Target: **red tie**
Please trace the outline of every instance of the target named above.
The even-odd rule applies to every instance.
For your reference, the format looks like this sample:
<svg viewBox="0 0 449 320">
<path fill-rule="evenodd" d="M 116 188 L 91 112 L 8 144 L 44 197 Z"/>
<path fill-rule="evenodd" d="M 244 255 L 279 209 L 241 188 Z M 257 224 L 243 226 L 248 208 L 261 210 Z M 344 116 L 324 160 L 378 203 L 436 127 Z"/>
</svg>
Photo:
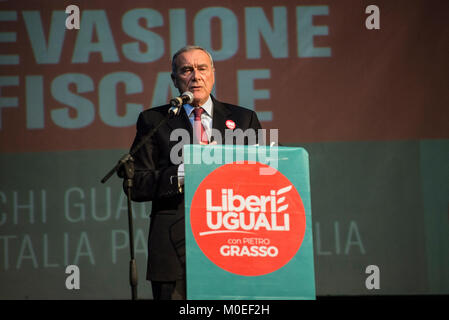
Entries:
<svg viewBox="0 0 449 320">
<path fill-rule="evenodd" d="M 209 144 L 206 132 L 201 122 L 201 115 L 204 111 L 205 110 L 201 107 L 196 107 L 193 109 L 194 115 L 194 125 L 193 127 L 195 135 L 200 142 L 204 144 Z"/>
</svg>

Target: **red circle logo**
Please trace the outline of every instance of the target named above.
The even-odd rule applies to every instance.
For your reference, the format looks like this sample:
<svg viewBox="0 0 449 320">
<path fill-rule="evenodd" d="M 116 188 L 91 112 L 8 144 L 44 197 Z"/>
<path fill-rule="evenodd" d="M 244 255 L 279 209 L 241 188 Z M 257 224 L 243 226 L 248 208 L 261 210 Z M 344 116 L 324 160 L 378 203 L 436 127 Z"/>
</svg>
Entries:
<svg viewBox="0 0 449 320">
<path fill-rule="evenodd" d="M 227 128 L 232 130 L 235 129 L 236 125 L 234 121 L 232 120 L 227 120 L 225 123 L 225 124 Z"/>
<path fill-rule="evenodd" d="M 276 170 L 273 175 L 260 175 L 262 169 L 270 169 L 267 165 L 260 163 L 248 163 L 243 164 L 232 163 L 221 166 L 212 172 L 201 182 L 192 199 L 190 214 L 190 223 L 195 240 L 202 251 L 215 265 L 231 273 L 247 276 L 257 276 L 266 274 L 276 271 L 288 263 L 298 251 L 303 240 L 306 225 L 305 210 L 299 194 L 293 185 L 283 174 Z"/>
</svg>

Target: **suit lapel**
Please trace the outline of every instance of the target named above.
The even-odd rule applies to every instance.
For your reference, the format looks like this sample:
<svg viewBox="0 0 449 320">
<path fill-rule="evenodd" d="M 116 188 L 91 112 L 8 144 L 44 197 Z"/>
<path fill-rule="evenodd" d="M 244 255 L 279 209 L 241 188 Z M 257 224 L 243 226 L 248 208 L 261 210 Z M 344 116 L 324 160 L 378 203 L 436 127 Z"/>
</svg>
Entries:
<svg viewBox="0 0 449 320">
<path fill-rule="evenodd" d="M 179 115 L 175 116 L 167 122 L 167 125 L 173 130 L 179 129 L 183 129 L 188 130 L 190 139 L 191 141 L 193 138 L 193 129 L 184 108 L 182 106 Z"/>
<path fill-rule="evenodd" d="M 212 98 L 213 102 L 213 122 L 212 124 L 214 129 L 218 130 L 221 134 L 223 140 L 225 136 L 225 128 L 226 130 L 225 124 L 226 120 L 228 120 L 230 115 L 230 111 L 220 102 L 216 100 L 213 96 Z"/>
</svg>

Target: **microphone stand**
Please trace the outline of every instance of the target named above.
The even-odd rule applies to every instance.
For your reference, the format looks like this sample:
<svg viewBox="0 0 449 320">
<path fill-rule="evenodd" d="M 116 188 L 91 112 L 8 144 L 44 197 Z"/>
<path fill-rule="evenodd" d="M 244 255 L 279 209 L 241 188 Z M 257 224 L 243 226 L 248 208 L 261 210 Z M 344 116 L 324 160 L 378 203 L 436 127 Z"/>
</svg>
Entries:
<svg viewBox="0 0 449 320">
<path fill-rule="evenodd" d="M 174 116 L 178 114 L 181 106 L 172 104 L 172 106 L 169 111 L 169 116 L 160 121 L 159 124 L 143 137 L 141 141 L 128 153 L 121 157 L 117 164 L 106 174 L 101 181 L 101 183 L 105 183 L 115 172 L 121 178 L 125 178 L 127 200 L 128 218 L 130 253 L 129 278 L 131 289 L 131 294 L 132 300 L 137 300 L 138 296 L 137 295 L 137 270 L 134 252 L 134 236 L 132 214 L 131 192 L 133 184 L 134 170 L 134 159 L 133 157 L 140 148 L 156 133 L 158 129 Z"/>
</svg>

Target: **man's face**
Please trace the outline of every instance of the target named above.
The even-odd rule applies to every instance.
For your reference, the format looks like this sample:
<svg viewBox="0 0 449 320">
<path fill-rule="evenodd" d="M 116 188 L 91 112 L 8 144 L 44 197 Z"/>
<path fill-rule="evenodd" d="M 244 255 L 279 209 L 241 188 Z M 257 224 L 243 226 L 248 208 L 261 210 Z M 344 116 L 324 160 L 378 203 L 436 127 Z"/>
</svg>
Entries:
<svg viewBox="0 0 449 320">
<path fill-rule="evenodd" d="M 175 86 L 179 91 L 181 93 L 188 91 L 192 92 L 194 96 L 194 101 L 191 105 L 198 106 L 203 105 L 207 100 L 212 90 L 215 81 L 214 74 L 214 68 L 212 67 L 210 59 L 206 52 L 196 49 L 181 53 L 176 60 L 176 64 L 177 68 L 176 73 L 172 78 Z"/>
</svg>

